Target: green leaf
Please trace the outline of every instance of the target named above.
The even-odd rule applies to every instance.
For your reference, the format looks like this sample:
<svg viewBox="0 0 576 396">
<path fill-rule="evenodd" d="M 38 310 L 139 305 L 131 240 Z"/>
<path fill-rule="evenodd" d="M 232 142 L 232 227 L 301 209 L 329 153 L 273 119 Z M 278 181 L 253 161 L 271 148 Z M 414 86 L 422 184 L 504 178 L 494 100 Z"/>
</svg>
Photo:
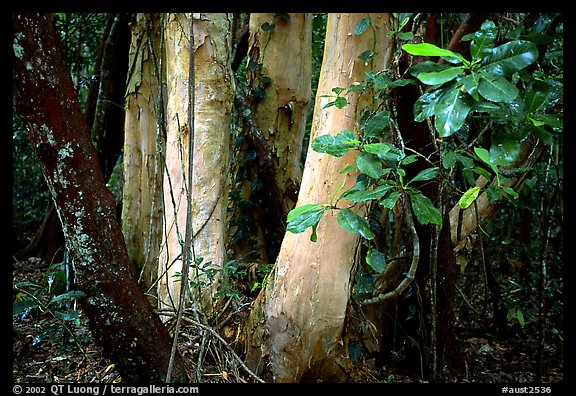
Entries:
<svg viewBox="0 0 576 396">
<path fill-rule="evenodd" d="M 363 18 L 357 25 L 355 29 L 354 34 L 355 36 L 359 36 L 360 35 L 366 31 L 370 25 L 370 19 L 368 18 Z"/>
<path fill-rule="evenodd" d="M 355 146 L 358 142 L 357 138 L 351 131 L 343 130 L 335 136 L 328 134 L 316 137 L 312 142 L 311 146 L 314 151 L 321 153 L 325 153 L 336 157 L 340 157 L 350 150 L 355 148 Z"/>
<path fill-rule="evenodd" d="M 461 66 L 462 67 L 450 67 L 442 71 L 438 72 L 421 73 L 416 77 L 425 84 L 432 85 L 438 85 L 452 80 L 458 76 L 464 71 L 465 67 Z"/>
<path fill-rule="evenodd" d="M 410 196 L 413 210 L 419 222 L 423 225 L 430 223 L 441 225 L 442 223 L 442 216 L 440 212 L 433 204 L 431 200 L 427 197 L 420 193 L 411 193 Z"/>
<path fill-rule="evenodd" d="M 492 165 L 490 161 L 490 155 L 488 151 L 488 150 L 485 149 L 480 147 L 474 147 L 474 151 L 479 158 L 485 163 L 491 166 Z"/>
<path fill-rule="evenodd" d="M 338 95 L 334 101 L 330 102 L 323 106 L 323 109 L 329 108 L 330 107 L 335 106 L 339 109 L 341 109 L 348 105 L 349 103 L 345 97 L 339 96 Z"/>
<path fill-rule="evenodd" d="M 489 72 L 502 75 L 508 77 L 514 73 L 521 70 L 536 61 L 538 57 L 538 52 L 536 47 L 532 42 L 520 40 L 516 40 L 501 45 L 492 49 L 488 55 L 482 61 L 482 68 L 485 72 Z"/>
<path fill-rule="evenodd" d="M 458 66 L 456 67 L 448 65 L 435 63 L 436 62 L 426 61 L 415 65 L 410 68 L 411 75 L 413 75 L 425 84 L 432 85 L 439 85 L 454 79 L 458 76 L 465 70 L 465 66 Z"/>
<path fill-rule="evenodd" d="M 420 172 L 413 178 L 407 183 L 407 185 L 413 182 L 418 181 L 423 181 L 430 180 L 434 178 L 438 175 L 439 171 L 439 167 L 432 167 L 434 168 L 429 168 L 425 169 Z"/>
<path fill-rule="evenodd" d="M 359 190 L 348 193 L 347 192 L 343 194 L 343 198 L 344 198 L 352 202 L 362 202 L 370 200 L 376 200 L 381 198 L 389 192 L 394 187 L 387 184 L 385 184 L 370 190 Z"/>
<path fill-rule="evenodd" d="M 356 157 L 356 164 L 360 172 L 369 176 L 375 179 L 377 179 L 384 175 L 384 171 L 382 167 L 382 163 L 377 157 L 372 154 L 366 153 L 362 153 Z"/>
<path fill-rule="evenodd" d="M 387 265 L 385 255 L 376 249 L 370 249 L 367 253 L 366 258 L 366 262 L 375 272 L 379 274 L 383 272 Z"/>
<path fill-rule="evenodd" d="M 445 169 L 449 169 L 455 165 L 456 161 L 456 156 L 454 152 L 452 151 L 445 151 L 442 158 L 442 164 Z"/>
<path fill-rule="evenodd" d="M 519 195 L 515 190 L 509 187 L 505 186 L 502 186 L 503 190 L 509 195 L 511 195 L 514 199 L 518 199 Z"/>
<path fill-rule="evenodd" d="M 484 73 L 481 78 L 478 85 L 478 92 L 486 99 L 496 102 L 501 102 L 510 103 L 517 97 L 519 90 L 511 83 L 507 79 L 500 75 L 492 73 Z"/>
<path fill-rule="evenodd" d="M 449 137 L 462 127 L 470 111 L 471 107 L 470 96 L 463 92 L 457 86 L 450 89 L 442 95 L 439 101 L 435 104 L 434 109 L 435 118 L 434 123 L 436 129 L 441 137 Z"/>
<path fill-rule="evenodd" d="M 307 204 L 295 208 L 290 211 L 287 216 L 287 231 L 294 233 L 301 233 L 309 227 L 317 225 L 320 220 L 322 215 L 328 208 L 328 206 L 321 204 Z"/>
<path fill-rule="evenodd" d="M 425 120 L 425 119 L 434 115 L 434 108 L 443 95 L 444 91 L 443 89 L 437 89 L 426 93 L 420 96 L 416 101 L 414 105 L 414 120 L 417 122 L 421 122 Z"/>
<path fill-rule="evenodd" d="M 367 50 L 366 50 L 357 57 L 366 64 L 377 54 L 371 51 Z M 350 90 L 349 91 L 350 93 Z"/>
<path fill-rule="evenodd" d="M 497 165 L 506 166 L 512 164 L 516 159 L 520 151 L 520 142 L 516 139 L 512 138 L 508 136 L 499 137 L 499 139 L 494 141 L 490 148 L 490 161 L 492 165 Z"/>
<path fill-rule="evenodd" d="M 475 186 L 466 191 L 462 196 L 459 201 L 459 205 L 461 209 L 465 209 L 469 207 L 477 198 L 479 194 L 480 190 L 480 187 L 476 186 Z"/>
<path fill-rule="evenodd" d="M 51 299 L 50 303 L 54 303 L 58 302 L 67 301 L 73 299 L 79 299 L 85 296 L 85 293 L 81 291 L 71 291 L 55 296 Z"/>
<path fill-rule="evenodd" d="M 391 150 L 392 146 L 390 144 L 386 143 L 370 143 L 362 146 L 362 149 L 367 152 L 374 155 L 378 156 L 378 158 L 384 159 L 387 153 Z"/>
<path fill-rule="evenodd" d="M 393 209 L 395 206 L 398 200 L 400 195 L 400 191 L 394 191 L 391 193 L 386 197 L 380 201 L 379 205 L 389 209 Z"/>
<path fill-rule="evenodd" d="M 337 216 L 337 220 L 340 226 L 345 230 L 352 233 L 357 232 L 363 237 L 371 241 L 375 236 L 373 232 L 370 229 L 368 221 L 364 218 L 357 215 L 349 209 L 341 209 Z"/>
<path fill-rule="evenodd" d="M 402 47 L 405 51 L 412 55 L 421 56 L 434 56 L 454 58 L 465 61 L 462 55 L 455 53 L 449 50 L 443 49 L 433 44 L 427 43 L 420 43 L 418 44 L 404 44 Z"/>
<path fill-rule="evenodd" d="M 488 20 L 483 23 L 479 31 L 473 34 L 473 38 L 470 47 L 470 52 L 473 59 L 480 59 L 489 54 L 494 44 L 496 38 L 497 30 L 495 25 L 493 21 Z"/>
<path fill-rule="evenodd" d="M 518 308 L 517 307 L 516 313 L 516 317 L 522 329 L 523 327 L 524 329 L 525 323 L 524 317 L 522 311 Z"/>
<path fill-rule="evenodd" d="M 541 80 L 534 80 L 529 83 L 526 91 L 524 100 L 526 106 L 525 110 L 527 114 L 530 114 L 537 111 L 546 101 L 551 91 L 551 85 L 545 81 Z"/>
<path fill-rule="evenodd" d="M 368 138 L 375 137 L 384 136 L 384 132 L 387 128 L 389 123 L 390 117 L 390 113 L 387 111 L 382 111 L 375 114 L 368 119 L 364 128 L 364 137 L 368 139 Z"/>
</svg>

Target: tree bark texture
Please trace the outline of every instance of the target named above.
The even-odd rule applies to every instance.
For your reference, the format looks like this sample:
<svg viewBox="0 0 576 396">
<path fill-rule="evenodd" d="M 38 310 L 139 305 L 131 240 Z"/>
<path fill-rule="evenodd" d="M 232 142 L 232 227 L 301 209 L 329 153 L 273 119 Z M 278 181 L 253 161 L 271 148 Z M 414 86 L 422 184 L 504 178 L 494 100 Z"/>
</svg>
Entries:
<svg viewBox="0 0 576 396">
<path fill-rule="evenodd" d="M 234 89 L 231 67 L 231 14 L 194 14 L 194 70 L 195 80 L 194 129 L 187 126 L 189 98 L 190 33 L 190 14 L 168 14 L 165 29 L 166 34 L 165 51 L 167 94 L 166 122 L 167 126 L 166 155 L 166 167 L 164 177 L 164 190 L 165 224 L 158 273 L 159 279 L 158 292 L 160 308 L 176 309 L 180 291 L 180 280 L 177 274 L 182 270 L 182 248 L 186 227 L 186 181 L 189 163 L 194 167 L 192 193 L 193 267 L 190 271 L 190 281 L 204 286 L 193 288 L 196 303 L 210 317 L 213 306 L 212 300 L 216 285 L 208 276 L 207 271 L 221 271 L 226 264 L 225 233 L 230 149 L 230 120 Z M 194 159 L 187 158 L 188 144 L 192 133 L 194 141 Z M 201 260 L 200 264 L 195 265 L 193 260 Z"/>
<path fill-rule="evenodd" d="M 253 337 L 248 339 L 249 357 L 251 364 L 257 363 L 254 355 L 268 356 L 269 366 L 275 382 L 323 381 L 345 381 L 353 367 L 342 336 L 351 292 L 354 262 L 360 237 L 342 229 L 337 222 L 336 214 L 329 211 L 324 213 L 317 228 L 317 242 L 310 241 L 310 229 L 300 234 L 286 233 L 274 270 L 268 280 L 268 284 L 255 303 L 254 312 L 248 325 L 248 332 L 253 332 Z M 314 114 L 310 141 L 323 134 L 336 134 L 344 129 L 355 131 L 355 116 L 365 105 L 355 93 L 348 95 L 349 105 L 340 110 L 335 107 L 323 108 L 331 99 L 323 95 L 332 95 L 334 87 L 348 88 L 356 81 L 363 81 L 367 70 L 383 70 L 391 55 L 390 40 L 385 37 L 390 25 L 390 14 L 328 14 L 325 49 Z M 344 191 L 356 182 L 357 169 L 340 175 L 342 169 L 355 162 L 355 152 L 350 152 L 339 158 L 313 151 L 309 146 L 297 206 L 312 203 L 328 203 L 342 182 Z M 369 17 L 376 34 L 353 35 L 357 25 L 364 17 Z M 357 55 L 368 49 L 374 49 L 379 55 L 366 65 Z M 266 324 L 264 332 L 255 331 L 262 323 Z"/>
<path fill-rule="evenodd" d="M 252 13 L 250 19 L 249 61 L 263 65 L 250 73 L 250 83 L 253 89 L 259 87 L 265 88 L 266 96 L 257 102 L 255 116 L 257 123 L 273 154 L 273 170 L 276 175 L 276 183 L 278 188 L 276 200 L 280 203 L 280 213 L 283 219 L 295 205 L 302 174 L 300 163 L 304 135 L 306 131 L 306 123 L 311 97 L 311 86 L 312 60 L 311 55 L 312 13 L 288 14 L 291 19 L 287 20 L 276 17 L 271 13 Z M 273 21 L 276 27 L 270 31 L 262 30 L 261 25 Z"/>
<path fill-rule="evenodd" d="M 238 186 L 244 201 L 262 203 L 248 209 L 250 217 L 258 224 L 255 230 L 250 230 L 254 238 L 263 242 L 254 246 L 249 237 L 232 244 L 237 257 L 246 256 L 256 249 L 263 263 L 271 263 L 276 259 L 285 230 L 287 214 L 295 205 L 302 175 L 301 164 L 303 142 L 311 99 L 311 57 L 312 15 L 303 13 L 288 14 L 289 20 L 282 19 L 271 13 L 251 13 L 249 19 L 249 47 L 247 65 L 248 82 L 252 91 L 250 103 L 237 95 L 238 112 L 245 118 L 251 118 L 250 123 L 246 122 L 243 127 L 245 144 L 244 152 L 254 148 L 258 159 L 245 164 L 252 179 L 260 181 L 265 188 L 254 188 L 252 180 L 240 180 Z M 263 30 L 262 24 L 275 23 L 275 28 L 271 31 Z M 258 131 L 258 137 L 253 129 L 254 125 Z"/>
<path fill-rule="evenodd" d="M 115 216 L 115 199 L 106 186 L 83 114 L 64 60 L 61 43 L 47 14 L 13 14 L 13 93 L 17 111 L 27 127 L 32 146 L 39 159 L 62 225 L 66 242 L 74 268 L 77 289 L 87 294 L 81 301 L 82 307 L 90 321 L 90 328 L 107 355 L 115 362 L 124 380 L 132 382 L 164 382 L 169 358 L 171 342 L 168 332 L 139 288 L 130 271 L 130 264 L 121 230 Z M 177 357 L 174 379 L 186 381 L 186 372 L 181 358 Z"/>
<path fill-rule="evenodd" d="M 123 153 L 124 177 L 122 221 L 122 229 L 130 258 L 140 271 L 139 281 L 148 290 L 156 285 L 159 253 L 161 241 L 164 209 L 163 194 L 163 181 L 165 141 L 162 122 L 163 108 L 161 85 L 160 32 L 159 28 L 160 17 L 156 14 L 137 14 L 131 25 L 132 31 L 132 40 L 130 51 L 128 86 L 126 96 L 125 137 Z"/>
</svg>

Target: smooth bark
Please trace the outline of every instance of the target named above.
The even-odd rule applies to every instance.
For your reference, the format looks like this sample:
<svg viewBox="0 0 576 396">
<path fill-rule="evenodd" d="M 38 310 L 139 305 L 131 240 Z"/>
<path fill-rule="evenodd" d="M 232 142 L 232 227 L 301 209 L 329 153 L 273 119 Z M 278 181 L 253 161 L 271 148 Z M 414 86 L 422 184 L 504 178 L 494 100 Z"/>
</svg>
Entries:
<svg viewBox="0 0 576 396">
<path fill-rule="evenodd" d="M 350 298 L 354 263 L 359 241 L 359 235 L 344 231 L 337 222 L 336 213 L 325 212 L 317 228 L 318 242 L 311 242 L 309 230 L 300 234 L 286 233 L 274 270 L 268 280 L 268 285 L 256 301 L 248 332 L 253 332 L 248 344 L 250 364 L 257 364 L 256 355 L 268 356 L 269 367 L 275 382 L 324 381 L 346 381 L 354 369 L 345 341 L 342 337 Z M 334 87 L 350 87 L 355 81 L 363 81 L 367 70 L 382 70 L 388 63 L 392 49 L 386 34 L 390 26 L 390 14 L 328 14 L 325 50 L 315 106 L 310 141 L 323 134 L 335 134 L 344 129 L 355 130 L 355 116 L 366 104 L 354 93 L 347 97 L 351 104 L 340 110 L 335 107 L 323 108 L 331 99 L 324 95 L 332 95 Z M 355 153 L 351 151 L 339 158 L 315 152 L 309 146 L 297 205 L 328 202 L 341 184 L 343 192 L 356 182 L 357 169 L 340 175 L 341 170 L 355 161 Z M 354 35 L 354 30 L 361 19 L 369 16 L 376 34 Z M 361 52 L 374 48 L 379 55 L 367 64 L 357 58 Z"/>
</svg>

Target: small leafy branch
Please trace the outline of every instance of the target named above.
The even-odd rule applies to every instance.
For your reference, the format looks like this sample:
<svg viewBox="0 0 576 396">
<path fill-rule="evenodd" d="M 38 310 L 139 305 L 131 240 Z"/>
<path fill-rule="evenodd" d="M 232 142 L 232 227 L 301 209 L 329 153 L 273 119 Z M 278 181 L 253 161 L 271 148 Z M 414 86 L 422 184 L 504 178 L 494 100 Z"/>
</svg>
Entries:
<svg viewBox="0 0 576 396">
<path fill-rule="evenodd" d="M 351 209 L 357 205 L 374 201 L 384 208 L 393 209 L 403 193 L 408 196 L 417 219 L 422 224 L 442 224 L 442 214 L 424 194 L 412 184 L 418 181 L 427 181 L 436 177 L 439 171 L 438 166 L 425 169 L 409 180 L 405 179 L 406 174 L 403 167 L 418 160 L 418 154 L 407 155 L 393 144 L 383 141 L 389 128 L 390 115 L 388 111 L 377 111 L 368 115 L 360 122 L 358 135 L 348 130 L 343 130 L 334 136 L 329 134 L 318 136 L 312 141 L 311 146 L 314 151 L 336 157 L 340 157 L 353 150 L 358 152 L 354 163 L 339 172 L 344 173 L 357 168 L 360 173 L 354 186 L 343 192 L 335 199 L 343 187 L 342 184 L 337 190 L 329 203 L 318 203 L 301 205 L 290 212 L 287 218 L 287 230 L 293 233 L 300 233 L 312 227 L 311 241 L 317 241 L 316 228 L 324 212 L 331 210 L 338 210 L 337 221 L 341 227 L 351 233 L 357 232 L 366 239 L 371 240 L 375 237 L 367 220 Z M 379 79 L 373 74 L 369 74 L 364 84 L 356 85 L 346 91 L 348 93 L 360 89 L 372 88 L 376 85 L 388 88 L 405 84 L 403 82 Z M 339 88 L 333 91 L 337 96 L 335 100 L 325 105 L 325 107 L 334 106 L 340 107 L 344 102 L 349 103 L 341 94 L 346 90 Z M 339 205 L 342 201 L 348 201 L 343 206 Z"/>
<path fill-rule="evenodd" d="M 512 165 L 520 150 L 520 144 L 532 135 L 550 145 L 562 127 L 562 118 L 558 115 L 544 113 L 557 102 L 561 93 L 561 84 L 548 76 L 540 75 L 538 71 L 531 74 L 525 70 L 539 59 L 536 46 L 531 41 L 515 39 L 496 46 L 497 29 L 493 21 L 486 21 L 477 32 L 465 36 L 463 40 L 470 41 L 470 61 L 460 54 L 427 43 L 415 44 L 403 44 L 402 49 L 412 55 L 442 58 L 446 63 L 427 61 L 412 66 L 408 71 L 429 88 L 419 97 L 414 106 L 414 118 L 417 123 L 433 117 L 433 125 L 441 140 L 453 136 L 466 140 L 472 114 L 477 114 L 479 119 L 488 118 L 493 130 L 490 149 L 474 146 L 472 155 L 469 151 L 464 155 L 487 167 L 496 178 L 498 188 L 508 197 L 516 199 L 519 194 L 503 184 L 499 167 Z M 468 149 L 444 150 L 443 163 L 448 170 L 459 159 L 467 171 L 490 178 L 490 173 L 481 166 L 475 166 L 462 159 L 462 154 Z M 465 208 L 472 204 L 479 193 L 479 187 L 474 186 L 467 190 L 460 199 L 460 207 Z M 469 172 L 467 180 L 473 185 L 475 179 Z"/>
<path fill-rule="evenodd" d="M 518 198 L 518 193 L 507 185 L 507 179 L 501 167 L 510 167 L 518 157 L 521 143 L 533 136 L 547 144 L 553 144 L 562 130 L 562 114 L 554 114 L 554 107 L 562 98 L 562 83 L 538 70 L 528 73 L 527 68 L 537 62 L 539 56 L 537 48 L 531 41 L 514 38 L 497 46 L 498 31 L 493 21 L 486 21 L 477 32 L 464 36 L 463 40 L 470 41 L 470 60 L 458 53 L 426 43 L 402 45 L 402 50 L 412 55 L 441 58 L 446 63 L 440 63 L 430 60 L 411 66 L 408 71 L 422 84 L 423 92 L 414 105 L 413 110 L 415 122 L 430 121 L 431 132 L 436 133 L 441 165 L 448 172 L 440 176 L 453 178 L 449 182 L 455 187 L 459 182 L 454 171 L 460 169 L 465 183 L 473 187 L 464 188 L 458 202 L 462 209 L 468 208 L 479 196 L 481 188 L 475 184 L 479 175 L 496 181 L 488 187 L 488 199 Z M 343 174 L 356 168 L 359 172 L 355 185 L 341 193 L 344 183 L 336 190 L 329 203 L 312 203 L 298 206 L 289 213 L 287 219 L 287 230 L 293 233 L 301 233 L 311 227 L 311 241 L 317 241 L 317 227 L 325 211 L 337 211 L 338 224 L 348 232 L 357 232 L 365 239 L 372 240 L 375 236 L 367 219 L 352 209 L 358 205 L 375 204 L 391 210 L 399 203 L 408 210 L 407 217 L 413 214 L 420 224 L 442 225 L 442 214 L 426 196 L 415 186 L 415 182 L 426 182 L 436 178 L 442 173 L 440 167 L 435 165 L 423 170 L 411 179 L 406 179 L 405 166 L 424 157 L 417 153 L 408 155 L 402 148 L 390 143 L 387 134 L 390 122 L 390 112 L 381 109 L 386 105 L 390 89 L 417 83 L 411 78 L 392 79 L 387 70 L 367 72 L 365 81 L 347 88 L 337 87 L 332 89 L 333 95 L 325 95 L 332 99 L 324 108 L 334 106 L 341 109 L 350 104 L 347 95 L 353 92 L 372 95 L 376 109 L 366 109 L 355 122 L 355 131 L 343 130 L 335 135 L 329 134 L 316 137 L 311 144 L 313 151 L 339 157 L 356 150 L 355 162 L 339 172 Z M 367 264 L 377 273 L 382 273 L 387 264 L 382 253 L 375 249 L 369 249 L 366 259 Z M 409 19 L 409 14 L 403 16 L 400 27 L 388 35 L 396 35 L 399 40 L 411 39 L 411 35 L 398 35 Z M 358 24 L 354 34 L 359 35 L 370 28 L 369 20 L 365 19 Z M 473 125 L 480 132 L 472 137 L 468 137 Z M 483 140 L 483 134 L 490 129 L 490 140 Z M 418 255 L 414 253 L 411 268 L 415 268 Z M 365 302 L 380 301 L 384 296 L 378 296 Z M 401 290 L 397 288 L 391 293 L 396 296 Z M 366 61 L 366 51 L 359 58 Z"/>
</svg>

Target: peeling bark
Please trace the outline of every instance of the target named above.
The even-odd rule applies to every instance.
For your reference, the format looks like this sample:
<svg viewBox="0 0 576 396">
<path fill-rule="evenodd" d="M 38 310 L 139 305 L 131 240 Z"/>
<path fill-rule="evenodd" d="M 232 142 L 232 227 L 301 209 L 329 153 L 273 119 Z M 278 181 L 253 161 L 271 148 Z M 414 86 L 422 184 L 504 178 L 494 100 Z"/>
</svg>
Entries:
<svg viewBox="0 0 576 396">
<path fill-rule="evenodd" d="M 129 259 L 120 227 L 115 218 L 115 199 L 106 187 L 95 150 L 91 142 L 88 128 L 64 61 L 61 43 L 47 14 L 14 14 L 13 19 L 13 89 L 16 109 L 27 127 L 32 146 L 39 159 L 62 225 L 71 260 L 76 270 L 75 276 L 77 288 L 87 294 L 80 302 L 90 322 L 92 333 L 105 352 L 116 364 L 124 380 L 132 382 L 164 382 L 169 358 L 171 342 L 168 332 L 131 275 Z M 178 356 L 174 377 L 179 381 L 186 381 L 186 372 L 182 360 Z"/>
<path fill-rule="evenodd" d="M 130 258 L 140 271 L 139 280 L 146 289 L 153 287 L 157 278 L 158 262 L 161 241 L 164 209 L 163 194 L 163 180 L 165 140 L 161 128 L 163 106 L 161 92 L 160 49 L 159 15 L 155 14 L 138 14 L 131 26 L 133 33 L 130 54 L 128 84 L 126 102 L 125 137 L 123 155 L 124 174 L 122 228 Z"/>
<path fill-rule="evenodd" d="M 358 235 L 346 232 L 337 224 L 336 213 L 325 212 L 317 228 L 318 242 L 310 242 L 310 231 L 299 234 L 286 233 L 281 248 L 274 271 L 268 279 L 268 284 L 255 303 L 248 329 L 258 327 L 257 323 L 265 323 L 265 331 L 248 337 L 249 356 L 252 364 L 259 360 L 254 357 L 268 355 L 269 366 L 275 382 L 324 381 L 345 381 L 354 369 L 342 336 L 350 297 L 355 255 L 359 239 Z M 323 134 L 335 134 L 344 129 L 354 130 L 355 113 L 365 106 L 364 101 L 357 102 L 357 92 L 347 98 L 352 104 L 340 110 L 334 107 L 324 108 L 333 87 L 349 87 L 356 81 L 363 81 L 367 70 L 385 68 L 390 58 L 391 41 L 385 36 L 390 27 L 390 14 L 329 14 L 323 63 L 317 95 L 310 141 Z M 343 181 L 343 191 L 355 184 L 357 169 L 341 175 L 339 171 L 355 161 L 355 153 L 351 152 L 339 158 L 315 152 L 309 147 L 297 205 L 312 203 L 327 203 Z M 370 16 L 377 42 L 370 33 L 356 37 L 353 33 L 360 19 Z M 374 48 L 379 55 L 367 65 L 356 57 L 363 51 Z M 257 339 L 249 337 L 262 337 L 260 346 Z"/>
<path fill-rule="evenodd" d="M 202 258 L 200 265 L 191 267 L 190 281 L 204 286 L 194 289 L 195 301 L 209 317 L 214 306 L 212 299 L 217 285 L 208 278 L 206 270 L 221 271 L 227 262 L 224 241 L 224 232 L 226 221 L 228 171 L 230 156 L 230 119 L 234 88 L 231 69 L 231 14 L 194 14 L 194 28 L 195 120 L 193 129 L 188 127 L 189 81 L 188 77 L 190 60 L 189 22 L 190 14 L 168 14 L 166 24 L 166 50 L 167 112 L 166 167 L 164 181 L 165 230 L 161 249 L 158 292 L 160 308 L 176 309 L 180 291 L 180 284 L 178 274 L 182 268 L 181 247 L 186 227 L 186 179 L 190 160 L 194 167 L 194 177 L 192 191 L 193 262 Z M 193 132 L 194 158 L 190 159 L 187 154 L 189 139 Z"/>
</svg>

